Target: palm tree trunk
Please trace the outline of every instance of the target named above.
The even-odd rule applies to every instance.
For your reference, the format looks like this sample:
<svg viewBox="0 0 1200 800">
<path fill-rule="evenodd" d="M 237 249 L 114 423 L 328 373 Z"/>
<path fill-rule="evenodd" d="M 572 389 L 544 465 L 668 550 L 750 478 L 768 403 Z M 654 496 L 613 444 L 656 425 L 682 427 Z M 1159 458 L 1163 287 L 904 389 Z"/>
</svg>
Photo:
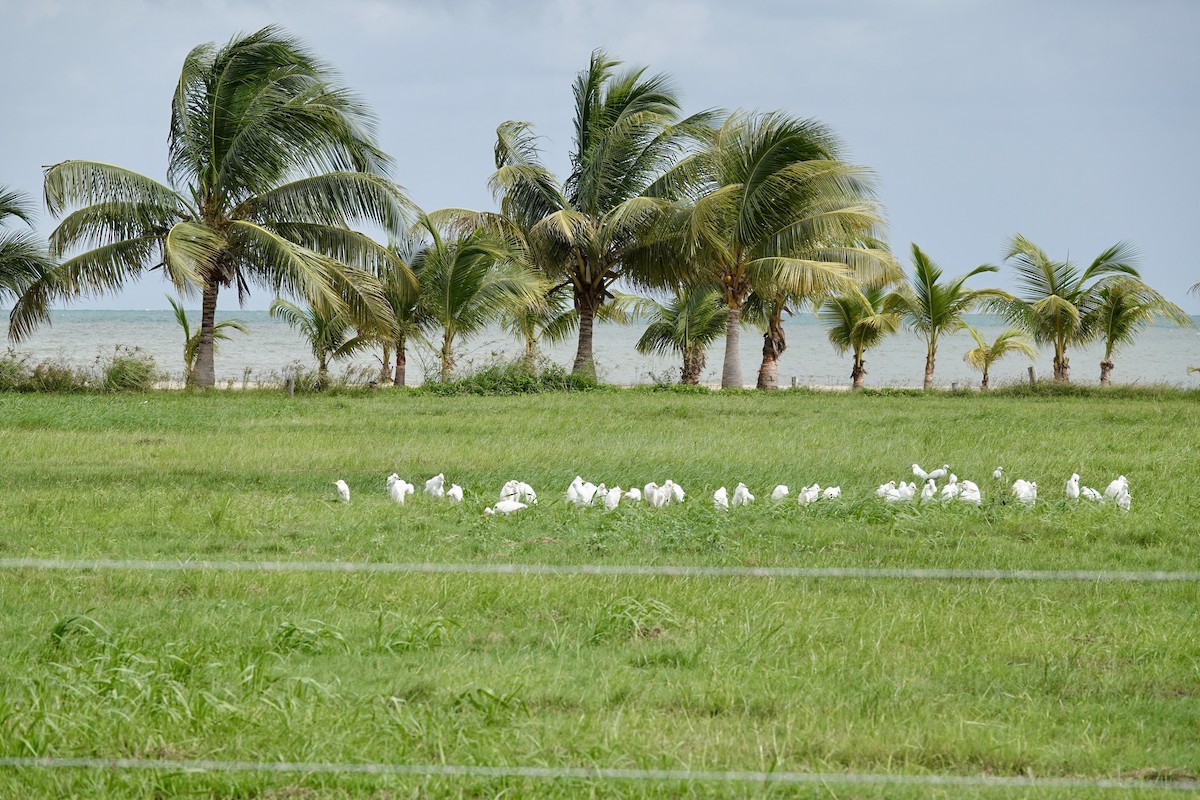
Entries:
<svg viewBox="0 0 1200 800">
<path fill-rule="evenodd" d="M 936 353 L 934 346 L 930 345 L 927 350 L 927 356 L 925 366 L 923 389 L 927 391 L 933 387 Z"/>
<path fill-rule="evenodd" d="M 214 339 L 215 313 L 220 283 L 214 279 L 209 279 L 204 288 L 202 298 L 201 321 L 196 357 L 196 361 L 192 375 L 192 384 L 200 388 L 212 388 L 215 384 L 214 349 Z"/>
<path fill-rule="evenodd" d="M 1111 360 L 1106 360 L 1101 362 L 1100 383 L 1102 387 L 1112 386 L 1111 375 L 1115 365 Z"/>
<path fill-rule="evenodd" d="M 726 332 L 726 342 L 722 374 L 721 388 L 742 388 L 742 374 L 739 349 L 740 341 L 740 323 L 741 305 L 737 303 L 731 303 L 728 310 Z"/>
<path fill-rule="evenodd" d="M 396 342 L 395 367 L 393 385 L 399 387 L 405 386 L 406 376 L 406 343 L 404 335 L 400 335 Z"/>
<path fill-rule="evenodd" d="M 322 390 L 328 387 L 329 383 L 328 365 L 326 353 L 322 352 L 318 355 L 318 366 L 317 389 Z"/>
<path fill-rule="evenodd" d="M 758 375 L 757 388 L 761 390 L 773 390 L 778 388 L 778 360 L 786 348 L 786 344 L 781 321 L 773 314 L 768 323 L 768 328 L 764 335 L 763 356 Z"/>
<path fill-rule="evenodd" d="M 1066 355 L 1065 348 L 1065 341 L 1061 340 L 1056 341 L 1055 355 L 1053 363 L 1054 382 L 1069 383 L 1069 360 Z"/>
<path fill-rule="evenodd" d="M 525 351 L 523 357 L 523 363 L 526 372 L 532 375 L 536 371 L 537 353 L 537 341 L 534 336 L 528 335 L 525 338 Z"/>
<path fill-rule="evenodd" d="M 863 388 L 866 374 L 865 366 L 865 362 L 862 358 L 860 353 L 856 353 L 851 375 L 852 379 L 852 389 L 857 390 Z"/>
<path fill-rule="evenodd" d="M 703 348 L 697 348 L 684 354 L 683 365 L 681 376 L 681 382 L 686 385 L 699 385 L 701 374 L 704 368 L 706 360 L 706 355 Z"/>
<path fill-rule="evenodd" d="M 599 305 L 598 298 L 592 287 L 585 287 L 585 291 L 577 291 L 575 298 L 576 307 L 579 315 L 579 330 L 577 350 L 572 373 L 595 379 L 596 375 L 593 351 L 593 333 L 595 313 Z"/>
<path fill-rule="evenodd" d="M 987 367 L 985 364 L 982 375 L 981 391 L 989 391 L 989 372 Z"/>
<path fill-rule="evenodd" d="M 383 384 L 393 380 L 393 374 L 391 366 L 391 347 L 389 343 L 384 343 L 382 346 L 383 352 L 380 361 L 381 365 L 379 379 L 379 383 Z"/>
<path fill-rule="evenodd" d="M 441 351 L 441 380 L 447 383 L 450 379 L 454 364 L 452 349 L 452 339 L 448 330 L 443 334 L 443 341 Z"/>
</svg>

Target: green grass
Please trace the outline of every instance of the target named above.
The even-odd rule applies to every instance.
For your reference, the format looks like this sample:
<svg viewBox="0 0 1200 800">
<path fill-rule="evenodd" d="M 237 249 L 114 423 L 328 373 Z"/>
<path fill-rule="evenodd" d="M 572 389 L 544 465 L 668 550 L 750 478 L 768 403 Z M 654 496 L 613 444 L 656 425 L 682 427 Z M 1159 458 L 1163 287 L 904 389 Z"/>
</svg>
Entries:
<svg viewBox="0 0 1200 800">
<path fill-rule="evenodd" d="M 1194 632 L 1200 597 L 1194 584 L 1117 584 L 229 573 L 64 572 L 9 570 L 0 584 L 0 755 L 1072 776 L 1196 776 L 1200 651 Z M 391 392 L 288 398 L 282 394 L 0 395 L 1 556 L 389 561 L 1194 570 L 1200 560 L 1195 485 L 1200 409 L 1195 393 L 1030 397 L 848 395 L 799 392 L 715 395 L 598 389 L 584 394 L 480 397 Z M 888 787 L 774 787 L 708 784 L 0 769 L 0 795 L 313 797 L 318 796 L 652 796 L 961 797 L 972 792 Z M 914 459 L 929 468 L 944 461 L 984 488 L 984 506 L 886 507 L 872 493 L 878 483 L 907 475 Z M 574 474 L 623 486 L 674 477 L 690 494 L 682 507 L 576 510 L 560 499 Z M 1121 472 L 1133 482 L 1133 512 L 1060 502 L 1061 484 L 1073 470 L 1098 489 Z M 383 480 L 392 470 L 417 484 L 440 470 L 467 490 L 461 507 L 417 495 L 401 508 L 387 501 Z M 536 486 L 543 502 L 509 519 L 483 516 L 503 481 L 515 476 Z M 778 481 L 796 488 L 813 481 L 843 486 L 843 500 L 806 508 L 764 500 Z M 989 476 L 1002 463 L 1011 476 L 1038 480 L 1044 501 L 1031 510 L 1009 503 Z M 740 481 L 760 496 L 755 506 L 717 513 L 710 492 Z M 979 797 L 1112 797 L 1113 792 L 978 789 Z M 352 503 L 335 503 L 334 478 L 350 483 Z"/>
</svg>

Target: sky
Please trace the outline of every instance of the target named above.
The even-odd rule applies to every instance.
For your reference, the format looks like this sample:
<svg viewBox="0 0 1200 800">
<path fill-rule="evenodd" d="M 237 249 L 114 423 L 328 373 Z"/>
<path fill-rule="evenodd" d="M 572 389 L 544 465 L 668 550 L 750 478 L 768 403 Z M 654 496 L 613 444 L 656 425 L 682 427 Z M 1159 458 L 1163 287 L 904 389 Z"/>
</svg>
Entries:
<svg viewBox="0 0 1200 800">
<path fill-rule="evenodd" d="M 531 121 L 541 136 L 547 165 L 564 175 L 571 143 L 572 81 L 598 46 L 625 63 L 670 75 L 688 113 L 713 108 L 785 112 L 822 120 L 842 136 L 849 160 L 874 170 L 888 221 L 888 241 L 907 265 L 912 241 L 953 276 L 982 263 L 1000 263 L 1007 239 L 1020 232 L 1052 255 L 1085 265 L 1117 240 L 1135 245 L 1144 279 L 1191 314 L 1200 314 L 1200 297 L 1186 290 L 1200 280 L 1200 258 L 1177 244 L 1200 210 L 1192 190 L 1200 183 L 1200 51 L 1191 39 L 1200 27 L 1200 3 L 1193 0 L 855 0 L 816 2 L 697 0 L 445 0 L 194 0 L 186 3 L 163 0 L 0 0 L 0 183 L 41 197 L 42 167 L 72 158 L 111 162 L 165 181 L 170 96 L 184 57 L 193 46 L 278 23 L 330 63 L 378 115 L 380 144 L 396 161 L 394 176 L 422 208 L 495 208 L 487 185 L 497 124 L 510 119 Z M 75 304 L 82 308 L 167 308 L 165 283 L 155 274 L 120 293 Z M 266 288 L 254 288 L 246 308 L 265 309 L 273 298 Z M 1011 288 L 1011 268 L 973 281 Z M 37 229 L 45 237 L 55 222 L 43 211 Z M 220 307 L 237 307 L 229 292 Z"/>
</svg>

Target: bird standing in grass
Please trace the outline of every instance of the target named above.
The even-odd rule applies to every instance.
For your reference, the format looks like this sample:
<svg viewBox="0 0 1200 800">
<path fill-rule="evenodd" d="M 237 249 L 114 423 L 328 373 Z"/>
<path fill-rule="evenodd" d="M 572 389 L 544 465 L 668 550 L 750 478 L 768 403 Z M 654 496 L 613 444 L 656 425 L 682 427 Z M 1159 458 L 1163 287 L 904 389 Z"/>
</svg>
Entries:
<svg viewBox="0 0 1200 800">
<path fill-rule="evenodd" d="M 343 502 L 350 503 L 350 491 L 346 481 L 339 479 L 333 482 L 337 489 L 339 499 Z"/>
<path fill-rule="evenodd" d="M 440 497 L 444 496 L 444 474 L 440 473 L 425 482 L 425 492 L 431 496 L 436 497 Z"/>
<path fill-rule="evenodd" d="M 500 514 L 507 515 L 528 507 L 526 504 L 515 500 L 501 500 L 496 503 L 494 507 L 485 508 L 484 513 L 488 515 Z"/>
<path fill-rule="evenodd" d="M 1079 483 L 1080 477 L 1077 473 L 1073 473 L 1066 483 L 1064 491 L 1066 499 L 1071 500 L 1078 500 L 1080 496 L 1080 485 Z"/>
</svg>

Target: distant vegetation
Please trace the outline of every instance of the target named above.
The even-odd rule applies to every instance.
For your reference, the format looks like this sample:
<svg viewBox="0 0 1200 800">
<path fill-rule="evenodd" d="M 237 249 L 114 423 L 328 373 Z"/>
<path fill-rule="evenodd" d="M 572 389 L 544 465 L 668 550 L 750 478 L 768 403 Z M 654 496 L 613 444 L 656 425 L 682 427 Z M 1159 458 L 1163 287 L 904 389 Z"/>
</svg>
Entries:
<svg viewBox="0 0 1200 800">
<path fill-rule="evenodd" d="M 262 289 L 281 295 L 275 308 L 312 342 L 320 387 L 330 384 L 329 362 L 364 347 L 381 352 L 379 381 L 404 385 L 410 347 L 427 347 L 438 355 L 440 381 L 455 382 L 455 347 L 486 325 L 499 322 L 524 342 L 526 369 L 532 374 L 540 342 L 578 337 L 572 374 L 594 381 L 593 333 L 595 319 L 627 319 L 635 308 L 651 323 L 641 349 L 681 355 L 680 381 L 696 383 L 713 324 L 724 324 L 723 389 L 744 385 L 737 341 L 744 326 L 764 337 L 757 388 L 776 388 L 779 358 L 786 348 L 782 319 L 807 307 L 821 310 L 835 348 L 853 355 L 852 386 L 866 386 L 865 351 L 904 324 L 927 343 L 923 388 L 932 388 L 940 337 L 963 328 L 963 315 L 975 310 L 999 311 L 1037 344 L 1053 347 L 1054 381 L 1070 382 L 1069 348 L 1102 342 L 1101 385 L 1111 384 L 1115 355 L 1155 319 L 1191 326 L 1191 319 L 1141 280 L 1132 246 L 1116 243 L 1085 268 L 1053 259 L 1024 236 L 1012 236 L 1005 260 L 1021 287 L 1016 296 L 964 282 L 1000 267 L 980 264 L 952 280 L 914 243 L 911 279 L 882 236 L 884 220 L 869 168 L 844 161 L 845 144 L 828 125 L 785 112 L 707 111 L 686 115 L 668 76 L 628 67 L 597 49 L 574 83 L 573 136 L 565 176 L 546 168 L 532 124 L 509 120 L 498 125 L 490 185 L 500 211 L 420 210 L 390 177 L 394 160 L 378 148 L 373 114 L 309 49 L 277 27 L 267 27 L 223 44 L 200 44 L 185 57 L 171 101 L 166 183 L 100 161 L 64 160 L 46 169 L 44 194 L 57 224 L 44 247 L 25 230 L 0 227 L 0 300 L 13 302 L 9 338 L 19 343 L 47 319 L 50 305 L 117 291 L 150 270 L 158 270 L 180 297 L 201 298 L 199 326 L 193 333 L 184 314 L 186 382 L 201 388 L 215 385 L 214 349 L 227 330 L 214 320 L 219 293 Z M 0 225 L 31 223 L 32 203 L 0 185 Z M 338 342 L 322 342 L 319 326 L 338 326 Z M 621 294 L 618 284 L 651 293 L 646 299 Z M 376 242 L 362 227 L 383 231 L 387 242 Z"/>
</svg>

